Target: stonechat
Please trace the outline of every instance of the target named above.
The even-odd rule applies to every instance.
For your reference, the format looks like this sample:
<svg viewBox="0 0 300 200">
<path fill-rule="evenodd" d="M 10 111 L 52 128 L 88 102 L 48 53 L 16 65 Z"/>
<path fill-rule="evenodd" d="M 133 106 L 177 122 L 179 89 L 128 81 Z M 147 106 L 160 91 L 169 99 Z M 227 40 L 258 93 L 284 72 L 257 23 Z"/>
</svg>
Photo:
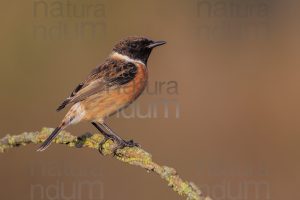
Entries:
<svg viewBox="0 0 300 200">
<path fill-rule="evenodd" d="M 115 150 L 120 148 L 138 146 L 132 140 L 126 141 L 117 135 L 105 122 L 106 118 L 125 108 L 129 105 L 141 95 L 145 88 L 147 83 L 148 77 L 147 61 L 153 49 L 166 43 L 165 41 L 154 41 L 145 37 L 128 37 L 115 45 L 111 54 L 105 61 L 105 62 L 91 71 L 87 78 L 76 87 L 68 98 L 58 107 L 57 111 L 60 111 L 68 105 L 72 105 L 72 106 L 60 124 L 44 142 L 37 151 L 43 151 L 50 145 L 52 140 L 63 130 L 70 125 L 78 123 L 85 120 L 89 121 L 104 135 L 105 139 L 101 142 L 100 147 L 109 139 L 114 140 L 118 145 Z"/>
</svg>

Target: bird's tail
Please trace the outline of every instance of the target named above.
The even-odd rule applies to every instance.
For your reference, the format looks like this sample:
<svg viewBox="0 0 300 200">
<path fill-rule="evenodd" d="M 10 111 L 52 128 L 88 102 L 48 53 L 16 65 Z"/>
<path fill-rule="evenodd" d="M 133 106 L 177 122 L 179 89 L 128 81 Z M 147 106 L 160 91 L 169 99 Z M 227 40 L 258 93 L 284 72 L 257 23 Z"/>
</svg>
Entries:
<svg viewBox="0 0 300 200">
<path fill-rule="evenodd" d="M 56 128 L 51 134 L 43 143 L 39 148 L 37 151 L 41 151 L 39 152 L 43 151 L 48 148 L 53 140 L 59 133 L 62 129 L 62 126 L 60 126 Z"/>
<path fill-rule="evenodd" d="M 84 109 L 79 102 L 78 104 L 73 105 L 69 112 L 68 112 L 62 121 L 62 122 L 51 134 L 43 143 L 37 151 L 43 151 L 48 148 L 51 143 L 55 137 L 59 134 L 59 132 L 63 130 L 67 127 L 72 124 L 75 124 L 82 120 L 84 116 L 85 111 Z"/>
</svg>

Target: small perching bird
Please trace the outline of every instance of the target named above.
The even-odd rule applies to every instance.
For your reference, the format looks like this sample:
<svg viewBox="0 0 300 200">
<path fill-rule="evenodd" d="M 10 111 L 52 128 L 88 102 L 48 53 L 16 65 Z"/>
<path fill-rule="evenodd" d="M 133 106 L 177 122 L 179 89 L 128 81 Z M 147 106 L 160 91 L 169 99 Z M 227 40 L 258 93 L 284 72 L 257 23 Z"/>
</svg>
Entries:
<svg viewBox="0 0 300 200">
<path fill-rule="evenodd" d="M 105 137 L 100 146 L 109 139 L 111 139 L 117 142 L 118 146 L 115 150 L 119 148 L 137 146 L 132 140 L 126 141 L 121 138 L 110 129 L 105 123 L 105 119 L 126 107 L 139 97 L 144 90 L 146 86 L 148 78 L 147 61 L 153 49 L 154 48 L 165 44 L 167 42 L 161 41 L 154 41 L 145 37 L 130 37 L 121 41 L 114 46 L 113 51 L 110 56 L 106 59 L 104 63 L 94 69 L 84 81 L 78 85 L 67 99 L 58 107 L 57 111 L 59 111 L 69 104 L 73 105 L 60 124 L 44 142 L 38 150 L 39 151 L 43 151 L 50 145 L 52 140 L 58 135 L 60 131 L 71 125 L 85 120 L 91 122 Z"/>
</svg>

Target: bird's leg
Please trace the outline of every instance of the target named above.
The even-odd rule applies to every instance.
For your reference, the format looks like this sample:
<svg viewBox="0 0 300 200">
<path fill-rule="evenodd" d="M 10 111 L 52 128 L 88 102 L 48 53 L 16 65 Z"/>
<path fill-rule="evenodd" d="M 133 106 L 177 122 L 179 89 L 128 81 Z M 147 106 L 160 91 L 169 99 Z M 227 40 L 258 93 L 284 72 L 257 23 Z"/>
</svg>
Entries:
<svg viewBox="0 0 300 200">
<path fill-rule="evenodd" d="M 114 141 L 118 141 L 122 139 L 118 136 L 117 135 L 108 133 L 105 129 L 102 124 L 94 122 L 91 123 L 97 128 L 95 129 L 97 129 L 103 134 L 104 138 L 100 143 L 99 146 L 99 150 L 100 154 L 104 155 L 103 154 L 103 145 L 107 140 L 112 139 Z"/>
<path fill-rule="evenodd" d="M 120 148 L 129 147 L 135 147 L 133 146 L 138 147 L 139 147 L 141 146 L 137 143 L 136 143 L 132 140 L 127 141 L 123 139 L 118 136 L 117 135 L 114 131 L 109 128 L 105 123 L 102 124 L 104 128 L 105 128 L 112 134 L 120 138 L 121 144 L 122 145 L 124 146 Z"/>
<path fill-rule="evenodd" d="M 104 136 L 106 140 L 104 143 L 109 139 L 115 140 L 118 141 L 123 139 L 119 137 L 119 136 L 112 132 L 108 132 L 106 129 L 105 131 L 106 127 L 102 126 L 104 125 L 99 123 L 93 122 L 92 123 Z"/>
<path fill-rule="evenodd" d="M 101 123 L 92 122 L 93 125 L 103 134 L 104 138 L 99 145 L 99 151 L 102 155 L 102 146 L 106 141 L 110 139 L 118 143 L 118 145 L 117 147 L 113 149 L 114 155 L 116 155 L 116 151 L 125 147 L 140 147 L 140 145 L 136 143 L 132 140 L 126 141 L 120 137 L 113 131 L 104 123 L 99 124 Z"/>
</svg>

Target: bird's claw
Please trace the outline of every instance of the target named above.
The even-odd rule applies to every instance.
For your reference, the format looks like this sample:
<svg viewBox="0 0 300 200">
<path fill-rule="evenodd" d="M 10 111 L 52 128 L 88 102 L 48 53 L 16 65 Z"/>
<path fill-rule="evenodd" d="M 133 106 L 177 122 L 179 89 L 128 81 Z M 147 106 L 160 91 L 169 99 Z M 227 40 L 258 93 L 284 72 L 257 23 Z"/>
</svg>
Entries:
<svg viewBox="0 0 300 200">
<path fill-rule="evenodd" d="M 126 147 L 141 147 L 141 145 L 137 143 L 132 140 L 127 141 L 123 140 L 119 143 L 118 142 L 118 146 L 116 146 L 113 150 L 113 155 L 116 156 L 120 156 L 120 155 L 117 151 L 120 149 L 122 149 Z"/>
<path fill-rule="evenodd" d="M 103 146 L 108 140 L 112 140 L 113 142 L 118 141 L 118 138 L 113 135 L 105 135 L 107 134 L 103 135 L 104 137 L 104 138 L 99 144 L 99 151 L 101 155 L 104 155 L 103 150 L 104 150 Z"/>
<path fill-rule="evenodd" d="M 112 149 L 113 155 L 114 156 L 121 156 L 116 152 L 120 149 L 122 149 L 126 147 L 140 147 L 142 146 L 132 140 L 126 141 L 122 139 L 121 140 L 113 136 L 105 136 L 105 137 L 99 144 L 99 151 L 101 155 L 104 155 L 103 150 L 104 150 L 103 146 L 108 140 L 112 140 L 112 141 L 117 143 L 118 145 Z"/>
</svg>

